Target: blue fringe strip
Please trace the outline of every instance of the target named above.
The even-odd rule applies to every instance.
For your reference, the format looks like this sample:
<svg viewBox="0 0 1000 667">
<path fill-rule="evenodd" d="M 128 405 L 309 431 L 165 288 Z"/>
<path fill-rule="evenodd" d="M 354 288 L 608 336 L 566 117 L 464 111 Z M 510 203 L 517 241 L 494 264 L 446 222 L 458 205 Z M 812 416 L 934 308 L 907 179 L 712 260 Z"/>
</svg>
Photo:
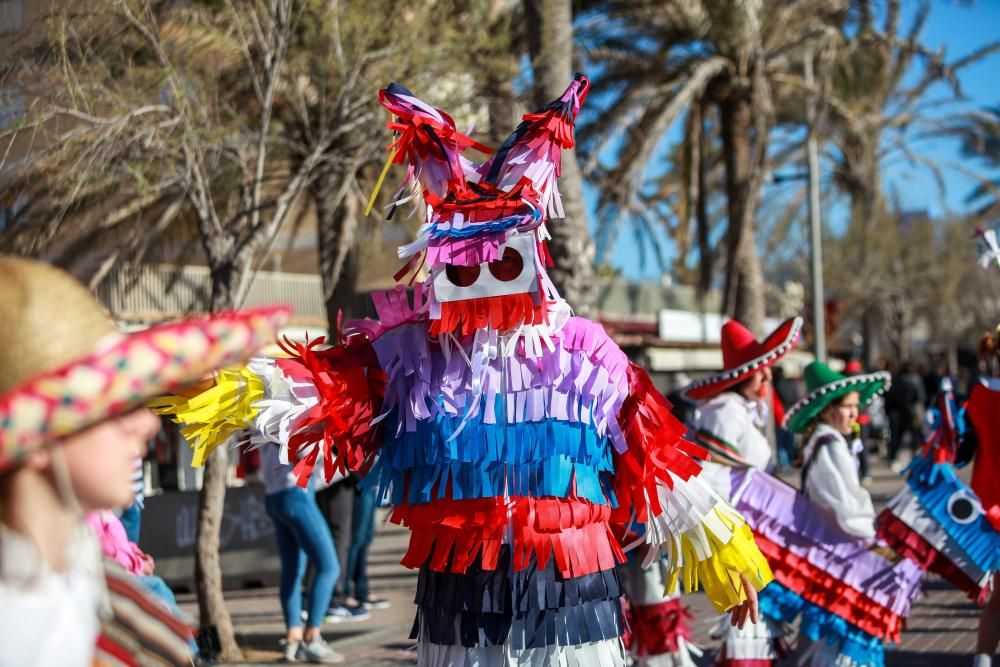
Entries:
<svg viewBox="0 0 1000 667">
<path fill-rule="evenodd" d="M 836 648 L 839 652 L 865 667 L 883 667 L 885 655 L 882 641 L 847 622 L 842 618 L 806 600 L 774 580 L 759 593 L 759 604 L 761 613 L 772 620 L 781 623 L 792 623 L 801 613 L 800 633 L 813 641 L 823 641 Z"/>
<path fill-rule="evenodd" d="M 982 572 L 1000 569 L 1000 533 L 995 530 L 984 515 L 980 514 L 976 519 L 966 524 L 957 523 L 950 515 L 948 509 L 948 501 L 956 492 L 963 491 L 970 497 L 976 497 L 972 489 L 959 480 L 953 466 L 933 463 L 929 458 L 916 457 L 908 469 L 907 482 L 910 488 L 935 521 L 939 523 L 951 539 Z"/>
<path fill-rule="evenodd" d="M 526 214 L 519 214 L 481 223 L 474 223 L 459 229 L 452 228 L 450 223 L 435 222 L 429 233 L 430 238 L 435 240 L 446 239 L 464 239 L 482 235 L 493 234 L 506 231 L 515 227 L 524 222 Z M 537 222 L 540 217 L 540 211 L 532 210 L 532 221 Z"/>
<path fill-rule="evenodd" d="M 623 593 L 622 585 L 615 568 L 577 577 L 566 578 L 556 571 L 554 559 L 550 559 L 546 567 L 539 570 L 533 561 L 525 570 L 511 572 L 511 549 L 504 544 L 495 570 L 482 570 L 479 558 L 464 574 L 445 572 L 435 572 L 424 566 L 419 570 L 415 602 L 418 606 L 453 611 L 508 614 L 538 610 L 553 610 L 601 600 L 618 600 Z"/>
<path fill-rule="evenodd" d="M 495 497 L 504 495 L 570 497 L 575 479 L 576 497 L 597 504 L 617 505 L 612 490 L 613 457 L 608 439 L 598 435 L 592 424 L 551 420 L 510 424 L 486 424 L 480 419 L 469 420 L 455 442 L 446 440 L 462 421 L 463 417 L 439 416 L 435 420 L 419 421 L 416 430 L 396 436 L 387 431 L 380 457 L 367 478 L 368 484 L 378 484 L 380 498 L 390 486 L 392 503 L 422 504 L 444 497 L 450 480 L 452 497 L 456 499 Z M 406 479 L 411 483 L 406 493 Z"/>
</svg>

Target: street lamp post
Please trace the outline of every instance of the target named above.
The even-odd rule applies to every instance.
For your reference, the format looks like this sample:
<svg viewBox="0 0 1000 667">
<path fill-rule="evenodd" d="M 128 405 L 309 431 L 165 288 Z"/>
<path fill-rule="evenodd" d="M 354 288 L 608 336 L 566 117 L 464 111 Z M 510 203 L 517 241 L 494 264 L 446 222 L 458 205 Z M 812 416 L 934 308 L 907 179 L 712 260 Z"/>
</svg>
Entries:
<svg viewBox="0 0 1000 667">
<path fill-rule="evenodd" d="M 812 50 L 807 48 L 804 63 L 804 75 L 807 92 L 807 120 L 808 126 L 807 149 L 809 188 L 810 248 L 814 335 L 814 351 L 816 359 L 825 363 L 827 359 L 827 352 L 825 332 L 825 305 L 823 281 L 822 252 L 822 227 L 820 203 L 818 143 L 816 136 L 816 102 L 817 94 L 814 88 Z"/>
</svg>

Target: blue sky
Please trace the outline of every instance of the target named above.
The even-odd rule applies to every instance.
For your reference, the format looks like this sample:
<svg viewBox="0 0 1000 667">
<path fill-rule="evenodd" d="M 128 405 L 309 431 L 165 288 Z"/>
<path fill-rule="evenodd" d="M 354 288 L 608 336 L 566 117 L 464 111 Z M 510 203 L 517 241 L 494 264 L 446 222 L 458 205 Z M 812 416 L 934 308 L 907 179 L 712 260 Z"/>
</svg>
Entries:
<svg viewBox="0 0 1000 667">
<path fill-rule="evenodd" d="M 896 196 L 902 207 L 908 210 L 926 209 L 933 215 L 964 212 L 969 208 L 964 199 L 975 184 L 974 179 L 947 165 L 959 162 L 964 168 L 982 171 L 982 167 L 961 156 L 956 142 L 945 139 L 936 139 L 918 143 L 915 149 L 943 165 L 945 192 L 943 199 L 936 181 L 931 172 L 924 168 L 907 164 L 898 158 L 885 164 L 884 189 L 890 197 Z M 982 0 L 970 6 L 953 0 L 934 0 L 929 18 L 923 33 L 923 44 L 934 49 L 944 48 L 948 60 L 964 55 L 991 41 L 1000 38 L 1000 0 Z M 1000 53 L 963 70 L 961 81 L 967 102 L 946 107 L 948 113 L 1000 104 Z M 637 246 L 626 229 L 621 234 L 609 258 L 610 263 L 629 279 L 659 281 L 662 272 L 650 256 L 643 268 L 636 260 Z M 842 229 L 845 222 L 845 207 L 835 205 L 824 222 L 833 230 Z M 597 199 L 597 192 L 588 186 L 585 190 L 585 199 L 593 217 Z M 904 1 L 905 10 L 903 28 L 909 28 L 909 20 L 918 3 L 913 0 Z"/>
</svg>

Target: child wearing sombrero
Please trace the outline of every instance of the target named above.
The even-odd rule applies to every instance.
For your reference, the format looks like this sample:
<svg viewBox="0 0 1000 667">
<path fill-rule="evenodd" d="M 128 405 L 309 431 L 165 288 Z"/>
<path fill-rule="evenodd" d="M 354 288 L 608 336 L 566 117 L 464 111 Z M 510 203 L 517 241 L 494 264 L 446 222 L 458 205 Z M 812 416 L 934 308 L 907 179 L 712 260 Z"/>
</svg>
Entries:
<svg viewBox="0 0 1000 667">
<path fill-rule="evenodd" d="M 771 367 L 793 349 L 801 333 L 803 320 L 797 317 L 784 321 L 762 341 L 757 340 L 749 329 L 735 319 L 724 323 L 719 337 L 724 369 L 689 384 L 683 391 L 686 398 L 699 403 L 695 426 L 697 442 L 709 452 L 710 460 L 703 463 L 705 477 L 723 498 L 729 500 L 731 495 L 731 471 L 742 468 L 770 469 L 773 463 L 772 448 L 764 433 L 770 391 Z M 715 655 L 715 665 L 722 667 L 738 667 L 775 659 L 771 632 L 763 620 L 738 627 L 729 624 L 724 617 L 712 635 L 722 641 Z"/>
<path fill-rule="evenodd" d="M 789 409 L 785 419 L 785 427 L 794 433 L 801 434 L 804 442 L 803 453 L 802 490 L 805 495 L 818 504 L 830 510 L 844 531 L 860 538 L 871 539 L 875 537 L 875 512 L 870 493 L 861 485 L 857 455 L 852 449 L 851 440 L 860 411 L 877 395 L 888 389 L 892 377 L 885 371 L 847 376 L 837 373 L 822 362 L 814 361 L 805 368 L 804 375 L 808 394 Z"/>
<path fill-rule="evenodd" d="M 730 471 L 733 467 L 767 469 L 772 465 L 772 449 L 764 434 L 764 425 L 770 391 L 771 367 L 793 349 L 802 332 L 802 319 L 797 317 L 784 321 L 762 341 L 758 341 L 744 325 L 736 320 L 729 320 L 722 327 L 720 342 L 723 359 L 723 369 L 692 383 L 682 391 L 685 397 L 699 403 L 695 425 L 697 442 L 708 450 L 712 459 L 704 464 L 706 476 L 720 494 L 727 498 L 730 494 Z"/>
<path fill-rule="evenodd" d="M 37 665 L 145 664 L 143 656 L 155 656 L 156 664 L 190 664 L 187 629 L 134 585 L 122 569 L 103 563 L 98 545 L 83 518 L 85 512 L 132 503 L 131 477 L 134 461 L 160 426 L 157 418 L 142 405 L 147 399 L 190 382 L 219 367 L 237 362 L 274 338 L 276 327 L 288 314 L 282 308 L 221 315 L 212 319 L 163 325 L 130 335 L 120 334 L 87 289 L 65 273 L 35 261 L 0 256 L 0 660 L 2 664 Z"/>
</svg>

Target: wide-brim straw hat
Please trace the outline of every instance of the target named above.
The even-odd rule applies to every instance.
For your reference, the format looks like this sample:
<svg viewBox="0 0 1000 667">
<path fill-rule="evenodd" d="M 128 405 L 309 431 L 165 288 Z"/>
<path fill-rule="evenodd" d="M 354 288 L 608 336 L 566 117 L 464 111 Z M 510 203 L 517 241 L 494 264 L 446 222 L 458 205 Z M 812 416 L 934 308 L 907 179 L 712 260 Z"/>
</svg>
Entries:
<svg viewBox="0 0 1000 667">
<path fill-rule="evenodd" d="M 12 257 L 0 257 L 0 460 L 0 472 L 16 466 L 26 454 L 114 416 L 126 413 L 152 398 L 202 378 L 214 370 L 240 362 L 273 340 L 279 327 L 291 316 L 289 307 L 279 306 L 231 312 L 163 324 L 129 334 L 118 333 L 108 315 L 86 288 L 65 272 L 40 262 Z"/>
<path fill-rule="evenodd" d="M 844 395 L 855 391 L 859 393 L 861 409 L 865 407 L 875 396 L 887 390 L 891 384 L 891 376 L 888 372 L 882 371 L 867 374 L 845 375 L 835 372 L 822 362 L 814 361 L 805 368 L 803 375 L 808 393 L 791 407 L 786 414 L 783 427 L 792 432 L 797 433 L 803 432 L 811 421 L 815 418 L 830 404 Z"/>
<path fill-rule="evenodd" d="M 720 344 L 723 356 L 723 369 L 719 372 L 693 382 L 683 390 L 683 395 L 690 400 L 701 401 L 710 399 L 739 384 L 761 369 L 773 365 L 793 349 L 801 334 L 803 321 L 798 316 L 783 322 L 769 335 L 762 341 L 757 341 L 751 332 L 742 324 L 735 320 L 729 320 L 723 325 L 720 338 Z"/>
</svg>

